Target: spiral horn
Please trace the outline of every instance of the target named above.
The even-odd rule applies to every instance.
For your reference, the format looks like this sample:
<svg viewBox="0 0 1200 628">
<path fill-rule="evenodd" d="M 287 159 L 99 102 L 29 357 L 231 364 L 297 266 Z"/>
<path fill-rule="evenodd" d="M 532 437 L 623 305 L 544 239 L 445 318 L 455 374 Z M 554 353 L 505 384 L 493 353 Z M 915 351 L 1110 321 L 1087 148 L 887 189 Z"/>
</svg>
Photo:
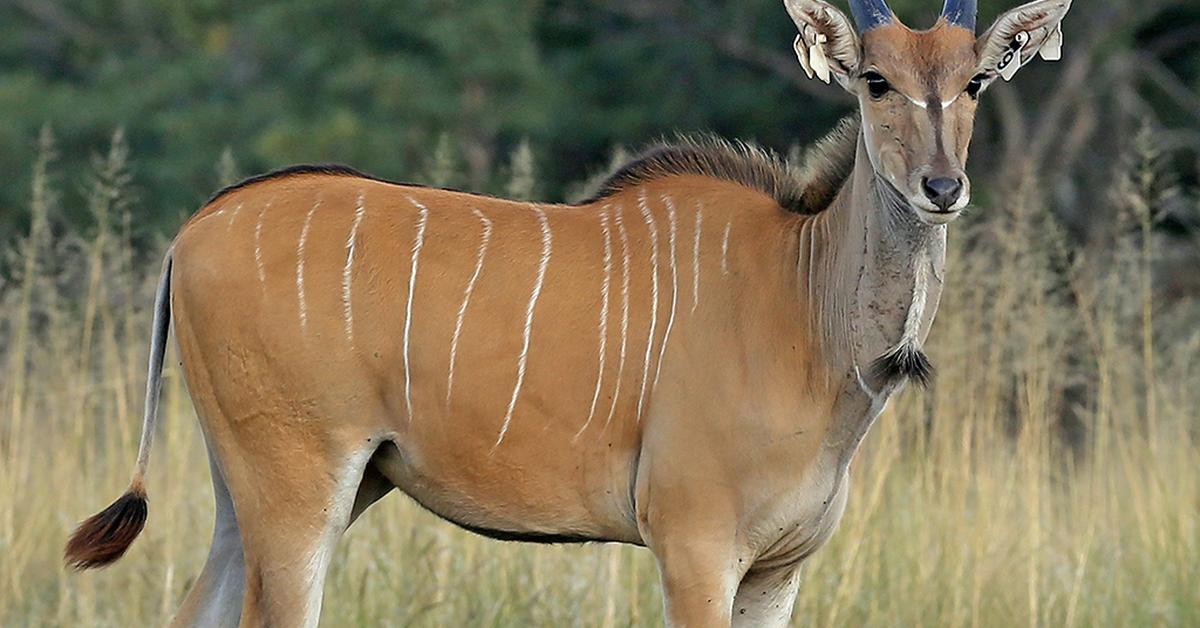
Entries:
<svg viewBox="0 0 1200 628">
<path fill-rule="evenodd" d="M 894 18 L 894 14 L 888 6 L 885 0 L 850 0 L 850 5 L 853 16 L 860 32 L 865 32 L 892 22 Z"/>
<path fill-rule="evenodd" d="M 974 32 L 976 28 L 977 12 L 977 0 L 946 0 L 943 10 L 942 15 L 949 23 L 965 28 Z"/>
</svg>

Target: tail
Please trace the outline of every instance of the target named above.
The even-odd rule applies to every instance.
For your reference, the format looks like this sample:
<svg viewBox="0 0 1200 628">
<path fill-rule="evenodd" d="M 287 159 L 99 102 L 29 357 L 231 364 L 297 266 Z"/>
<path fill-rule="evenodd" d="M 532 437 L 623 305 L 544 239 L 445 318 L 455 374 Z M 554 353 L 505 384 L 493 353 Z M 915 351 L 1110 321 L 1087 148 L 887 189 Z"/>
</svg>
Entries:
<svg viewBox="0 0 1200 628">
<path fill-rule="evenodd" d="M 170 307 L 170 282 L 173 252 L 169 250 L 163 263 L 163 269 L 156 293 L 142 434 L 136 464 L 131 483 L 126 493 L 102 511 L 81 523 L 74 532 L 65 547 L 64 560 L 72 569 L 81 570 L 107 566 L 120 558 L 143 529 L 148 511 L 144 480 L 150 450 L 158 418 L 157 412 L 164 359 L 171 316 Z"/>
</svg>

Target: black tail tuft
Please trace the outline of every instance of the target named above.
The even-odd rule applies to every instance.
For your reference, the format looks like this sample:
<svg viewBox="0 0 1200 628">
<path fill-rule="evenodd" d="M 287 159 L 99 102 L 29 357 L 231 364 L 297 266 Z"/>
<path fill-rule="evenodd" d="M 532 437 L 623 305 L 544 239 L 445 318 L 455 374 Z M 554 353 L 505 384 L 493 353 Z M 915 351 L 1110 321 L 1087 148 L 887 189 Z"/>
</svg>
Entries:
<svg viewBox="0 0 1200 628">
<path fill-rule="evenodd" d="M 81 523 L 73 533 L 65 548 L 64 559 L 68 566 L 77 571 L 107 566 L 120 558 L 143 529 L 147 518 L 148 508 L 145 492 L 139 488 L 132 488 L 102 511 Z"/>
<path fill-rule="evenodd" d="M 888 385 L 898 383 L 904 380 L 912 380 L 927 389 L 932 383 L 934 376 L 934 368 L 927 357 L 920 349 L 908 344 L 904 344 L 875 360 L 871 367 L 871 372 L 874 379 Z"/>
</svg>

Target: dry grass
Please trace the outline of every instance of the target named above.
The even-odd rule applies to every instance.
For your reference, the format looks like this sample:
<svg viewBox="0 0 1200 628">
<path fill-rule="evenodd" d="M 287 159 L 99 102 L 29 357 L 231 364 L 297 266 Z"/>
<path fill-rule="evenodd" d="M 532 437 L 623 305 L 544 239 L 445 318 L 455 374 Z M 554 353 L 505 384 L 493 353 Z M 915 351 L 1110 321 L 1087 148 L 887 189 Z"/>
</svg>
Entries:
<svg viewBox="0 0 1200 628">
<path fill-rule="evenodd" d="M 1134 179 L 1116 187 L 1132 235 L 1115 237 L 1108 255 L 1087 259 L 1065 249 L 1052 224 L 1020 194 L 954 228 L 946 293 L 930 350 L 941 373 L 932 391 L 906 391 L 878 423 L 856 465 L 849 510 L 833 541 L 806 564 L 796 624 L 1005 626 L 1200 625 L 1200 447 L 1197 442 L 1200 372 L 1196 309 L 1177 304 L 1160 320 L 1150 291 L 1154 240 L 1137 227 L 1153 223 L 1152 187 Z M 119 144 L 97 168 L 90 207 L 97 226 L 89 235 L 52 237 L 48 217 L 57 207 L 44 162 L 36 169 L 33 227 L 13 256 L 14 279 L 0 288 L 0 355 L 6 362 L 0 398 L 0 626 L 153 625 L 165 622 L 202 564 L 212 524 L 211 490 L 201 438 L 177 367 L 166 369 L 163 431 L 156 444 L 148 485 L 152 508 L 147 530 L 123 561 L 106 571 L 74 575 L 63 570 L 59 551 L 75 522 L 105 505 L 123 489 L 135 454 L 154 263 L 135 269 L 126 226 L 124 154 Z M 538 547 L 484 541 L 438 521 L 395 494 L 373 508 L 342 542 L 326 586 L 325 625 L 637 626 L 662 622 L 654 565 L 644 550 L 620 546 Z"/>
</svg>

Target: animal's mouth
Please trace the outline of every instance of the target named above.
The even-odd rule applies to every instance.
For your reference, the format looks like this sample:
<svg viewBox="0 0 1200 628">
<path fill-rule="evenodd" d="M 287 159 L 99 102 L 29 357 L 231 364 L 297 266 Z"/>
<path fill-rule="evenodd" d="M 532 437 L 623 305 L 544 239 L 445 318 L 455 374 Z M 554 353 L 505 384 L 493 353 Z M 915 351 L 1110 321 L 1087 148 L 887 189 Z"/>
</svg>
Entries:
<svg viewBox="0 0 1200 628">
<path fill-rule="evenodd" d="M 876 178 L 880 185 L 880 193 L 884 200 L 898 207 L 911 211 L 914 216 L 923 223 L 932 226 L 940 226 L 948 224 L 958 218 L 962 213 L 967 203 L 965 198 L 954 206 L 943 210 L 919 194 L 907 194 L 903 192 L 885 176 L 880 175 Z"/>
<path fill-rule="evenodd" d="M 914 209 L 918 217 L 924 222 L 938 226 L 948 224 L 956 219 L 962 214 L 963 210 L 951 208 L 947 210 L 935 209 L 932 210 L 914 205 Z"/>
<path fill-rule="evenodd" d="M 964 191 L 960 199 L 952 206 L 946 209 L 942 209 L 920 193 L 906 193 L 902 191 L 886 176 L 877 177 L 881 183 L 882 193 L 885 198 L 895 204 L 909 209 L 921 222 L 933 226 L 940 226 L 948 224 L 957 219 L 964 211 L 969 203 L 970 198 L 969 189 Z"/>
</svg>

